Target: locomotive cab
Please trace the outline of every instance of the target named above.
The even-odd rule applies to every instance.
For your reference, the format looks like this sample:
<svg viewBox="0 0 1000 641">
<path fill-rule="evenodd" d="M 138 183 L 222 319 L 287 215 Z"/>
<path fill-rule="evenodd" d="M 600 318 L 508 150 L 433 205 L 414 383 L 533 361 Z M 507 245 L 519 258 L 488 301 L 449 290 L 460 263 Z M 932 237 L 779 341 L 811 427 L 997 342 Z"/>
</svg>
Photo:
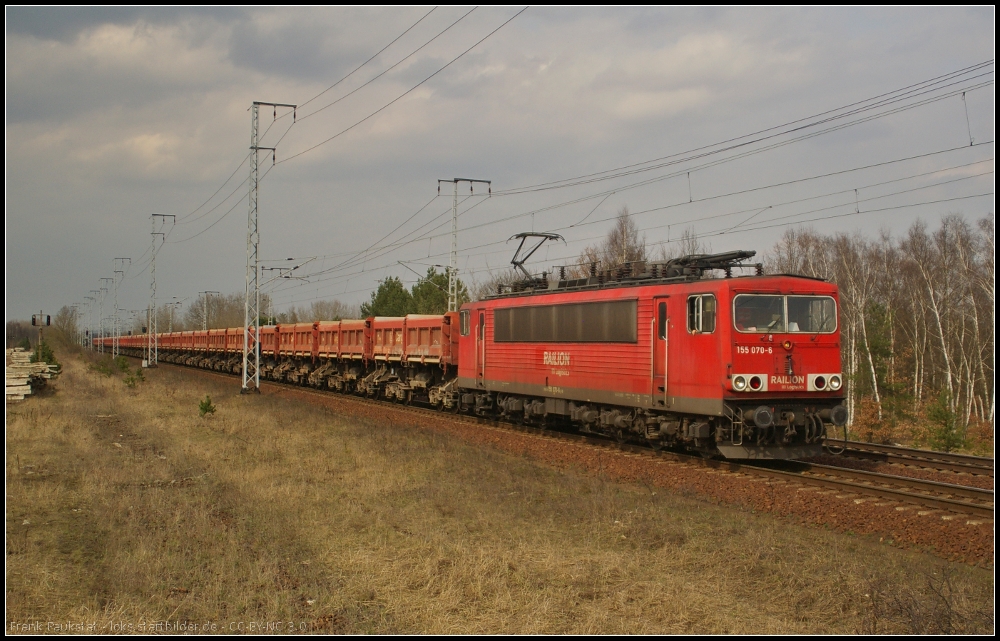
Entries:
<svg viewBox="0 0 1000 641">
<path fill-rule="evenodd" d="M 829 283 L 796 276 L 770 276 L 731 280 L 729 291 L 727 329 L 731 337 L 723 395 L 726 413 L 731 419 L 731 426 L 723 426 L 716 438 L 720 453 L 735 458 L 794 458 L 819 454 L 829 428 L 843 426 L 847 419 L 846 408 L 842 405 L 844 380 L 841 370 L 837 288 Z"/>
</svg>

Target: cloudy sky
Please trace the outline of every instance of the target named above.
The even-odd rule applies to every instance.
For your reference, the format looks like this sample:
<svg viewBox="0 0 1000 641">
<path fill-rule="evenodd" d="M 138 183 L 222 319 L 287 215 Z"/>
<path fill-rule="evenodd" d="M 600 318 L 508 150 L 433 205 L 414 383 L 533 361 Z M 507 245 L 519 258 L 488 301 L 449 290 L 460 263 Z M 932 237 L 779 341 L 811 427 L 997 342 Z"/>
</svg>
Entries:
<svg viewBox="0 0 1000 641">
<path fill-rule="evenodd" d="M 572 9 L 518 8 L 159 9 L 7 8 L 6 13 L 6 319 L 82 302 L 114 273 L 116 256 L 132 259 L 119 293 L 122 310 L 145 308 L 149 299 L 152 213 L 173 215 L 177 224 L 155 223 L 166 239 L 156 252 L 157 300 L 194 299 L 200 291 L 241 292 L 245 277 L 251 102 L 297 103 L 297 110 L 261 108 L 261 144 L 277 151 L 260 153 L 261 256 L 273 265 L 298 265 L 307 279 L 270 282 L 277 310 L 329 298 L 357 304 L 388 275 L 412 282 L 431 265 L 448 264 L 452 187 L 436 181 L 456 177 L 492 180 L 492 197 L 463 183 L 459 192 L 459 266 L 466 281 L 482 280 L 508 265 L 514 246 L 506 240 L 519 230 L 557 231 L 567 240 L 537 253 L 537 271 L 568 262 L 607 232 L 615 212 L 627 205 L 654 252 L 691 232 L 713 250 L 754 249 L 763 255 L 789 226 L 806 225 L 820 232 L 903 233 L 919 217 L 934 226 L 944 212 L 961 212 L 972 221 L 994 211 L 994 8 L 901 9 Z"/>
</svg>

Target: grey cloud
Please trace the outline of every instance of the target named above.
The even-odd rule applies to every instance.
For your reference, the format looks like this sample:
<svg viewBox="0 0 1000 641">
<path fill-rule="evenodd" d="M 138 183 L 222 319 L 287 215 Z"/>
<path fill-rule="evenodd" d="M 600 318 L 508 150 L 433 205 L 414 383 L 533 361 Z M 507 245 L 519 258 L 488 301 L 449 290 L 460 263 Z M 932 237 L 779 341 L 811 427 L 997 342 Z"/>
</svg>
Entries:
<svg viewBox="0 0 1000 641">
<path fill-rule="evenodd" d="M 234 65 L 264 73 L 303 79 L 320 79 L 331 82 L 338 79 L 401 34 L 426 12 L 425 8 L 375 10 L 362 13 L 347 9 L 259 11 L 234 25 L 230 41 L 230 59 Z M 378 70 L 406 55 L 434 29 L 435 19 L 443 16 L 434 16 L 409 33 L 372 64 L 371 68 Z"/>
<path fill-rule="evenodd" d="M 5 26 L 8 34 L 22 34 L 44 39 L 71 42 L 83 31 L 102 24 L 130 25 L 140 20 L 156 24 L 170 23 L 192 17 L 203 19 L 207 17 L 219 20 L 230 20 L 244 14 L 243 9 L 219 7 L 141 7 L 8 7 Z"/>
</svg>

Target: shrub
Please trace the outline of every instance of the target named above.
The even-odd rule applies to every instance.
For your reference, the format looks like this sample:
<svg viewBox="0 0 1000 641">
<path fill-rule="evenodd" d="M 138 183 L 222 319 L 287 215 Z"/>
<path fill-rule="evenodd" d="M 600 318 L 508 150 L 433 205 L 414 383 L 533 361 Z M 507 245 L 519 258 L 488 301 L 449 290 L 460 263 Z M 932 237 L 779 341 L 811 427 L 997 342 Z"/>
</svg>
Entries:
<svg viewBox="0 0 1000 641">
<path fill-rule="evenodd" d="M 962 448 L 965 444 L 965 437 L 960 428 L 957 414 L 951 409 L 951 397 L 947 390 L 942 390 L 937 399 L 927 406 L 927 417 L 931 424 L 929 436 L 929 444 L 933 449 L 948 452 Z"/>
<path fill-rule="evenodd" d="M 112 362 L 110 358 L 106 358 L 91 364 L 89 369 L 109 377 L 113 374 L 112 367 Z"/>
<path fill-rule="evenodd" d="M 212 403 L 209 395 L 206 395 L 205 399 L 199 403 L 199 414 L 203 417 L 209 414 L 214 414 L 216 411 L 216 407 Z"/>
<path fill-rule="evenodd" d="M 43 340 L 38 346 L 38 348 L 28 361 L 33 362 L 41 362 L 53 365 L 57 365 L 59 364 L 55 357 L 50 345 Z"/>
<path fill-rule="evenodd" d="M 145 382 L 144 375 L 141 367 L 137 367 L 134 373 L 129 371 L 126 363 L 124 370 L 128 374 L 122 379 L 126 386 L 133 390 L 136 387 L 138 383 Z"/>
</svg>

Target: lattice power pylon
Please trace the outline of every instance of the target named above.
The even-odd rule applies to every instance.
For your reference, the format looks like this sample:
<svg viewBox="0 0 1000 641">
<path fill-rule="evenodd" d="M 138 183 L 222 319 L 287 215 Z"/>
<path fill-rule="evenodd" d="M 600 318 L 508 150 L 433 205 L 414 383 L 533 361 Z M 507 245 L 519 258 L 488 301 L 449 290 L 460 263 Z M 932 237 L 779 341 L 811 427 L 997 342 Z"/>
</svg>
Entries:
<svg viewBox="0 0 1000 641">
<path fill-rule="evenodd" d="M 158 362 L 157 310 L 156 305 L 156 237 L 161 236 L 165 241 L 165 233 L 156 231 L 156 219 L 161 218 L 161 227 L 168 217 L 173 224 L 175 215 L 157 214 L 151 214 L 152 223 L 151 272 L 151 295 L 148 313 L 147 336 L 147 367 L 156 367 Z"/>
<path fill-rule="evenodd" d="M 474 183 L 485 183 L 488 187 L 488 192 L 491 193 L 491 181 L 487 180 L 459 178 L 451 179 L 438 179 L 438 191 L 439 195 L 441 182 L 449 182 L 454 183 L 452 227 L 452 237 L 450 259 L 448 270 L 449 283 L 448 294 L 448 312 L 457 311 L 457 239 L 458 231 L 457 224 L 458 182 L 470 182 L 470 193 L 473 193 Z"/>
<path fill-rule="evenodd" d="M 112 334 L 112 357 L 116 359 L 119 355 L 119 349 L 121 330 L 121 324 L 119 316 L 120 312 L 118 304 L 118 289 L 120 284 L 124 277 L 126 260 L 130 264 L 131 258 L 114 258 L 115 273 L 114 292 L 114 312 Z"/>
<path fill-rule="evenodd" d="M 259 150 L 275 152 L 273 147 L 260 147 L 259 142 L 259 109 L 261 105 L 272 106 L 276 112 L 277 107 L 296 109 L 297 105 L 254 101 L 251 110 L 250 174 L 248 220 L 244 336 L 243 347 L 243 380 L 241 393 L 259 392 L 260 349 L 258 340 L 260 315 L 260 273 L 258 210 Z"/>
</svg>

